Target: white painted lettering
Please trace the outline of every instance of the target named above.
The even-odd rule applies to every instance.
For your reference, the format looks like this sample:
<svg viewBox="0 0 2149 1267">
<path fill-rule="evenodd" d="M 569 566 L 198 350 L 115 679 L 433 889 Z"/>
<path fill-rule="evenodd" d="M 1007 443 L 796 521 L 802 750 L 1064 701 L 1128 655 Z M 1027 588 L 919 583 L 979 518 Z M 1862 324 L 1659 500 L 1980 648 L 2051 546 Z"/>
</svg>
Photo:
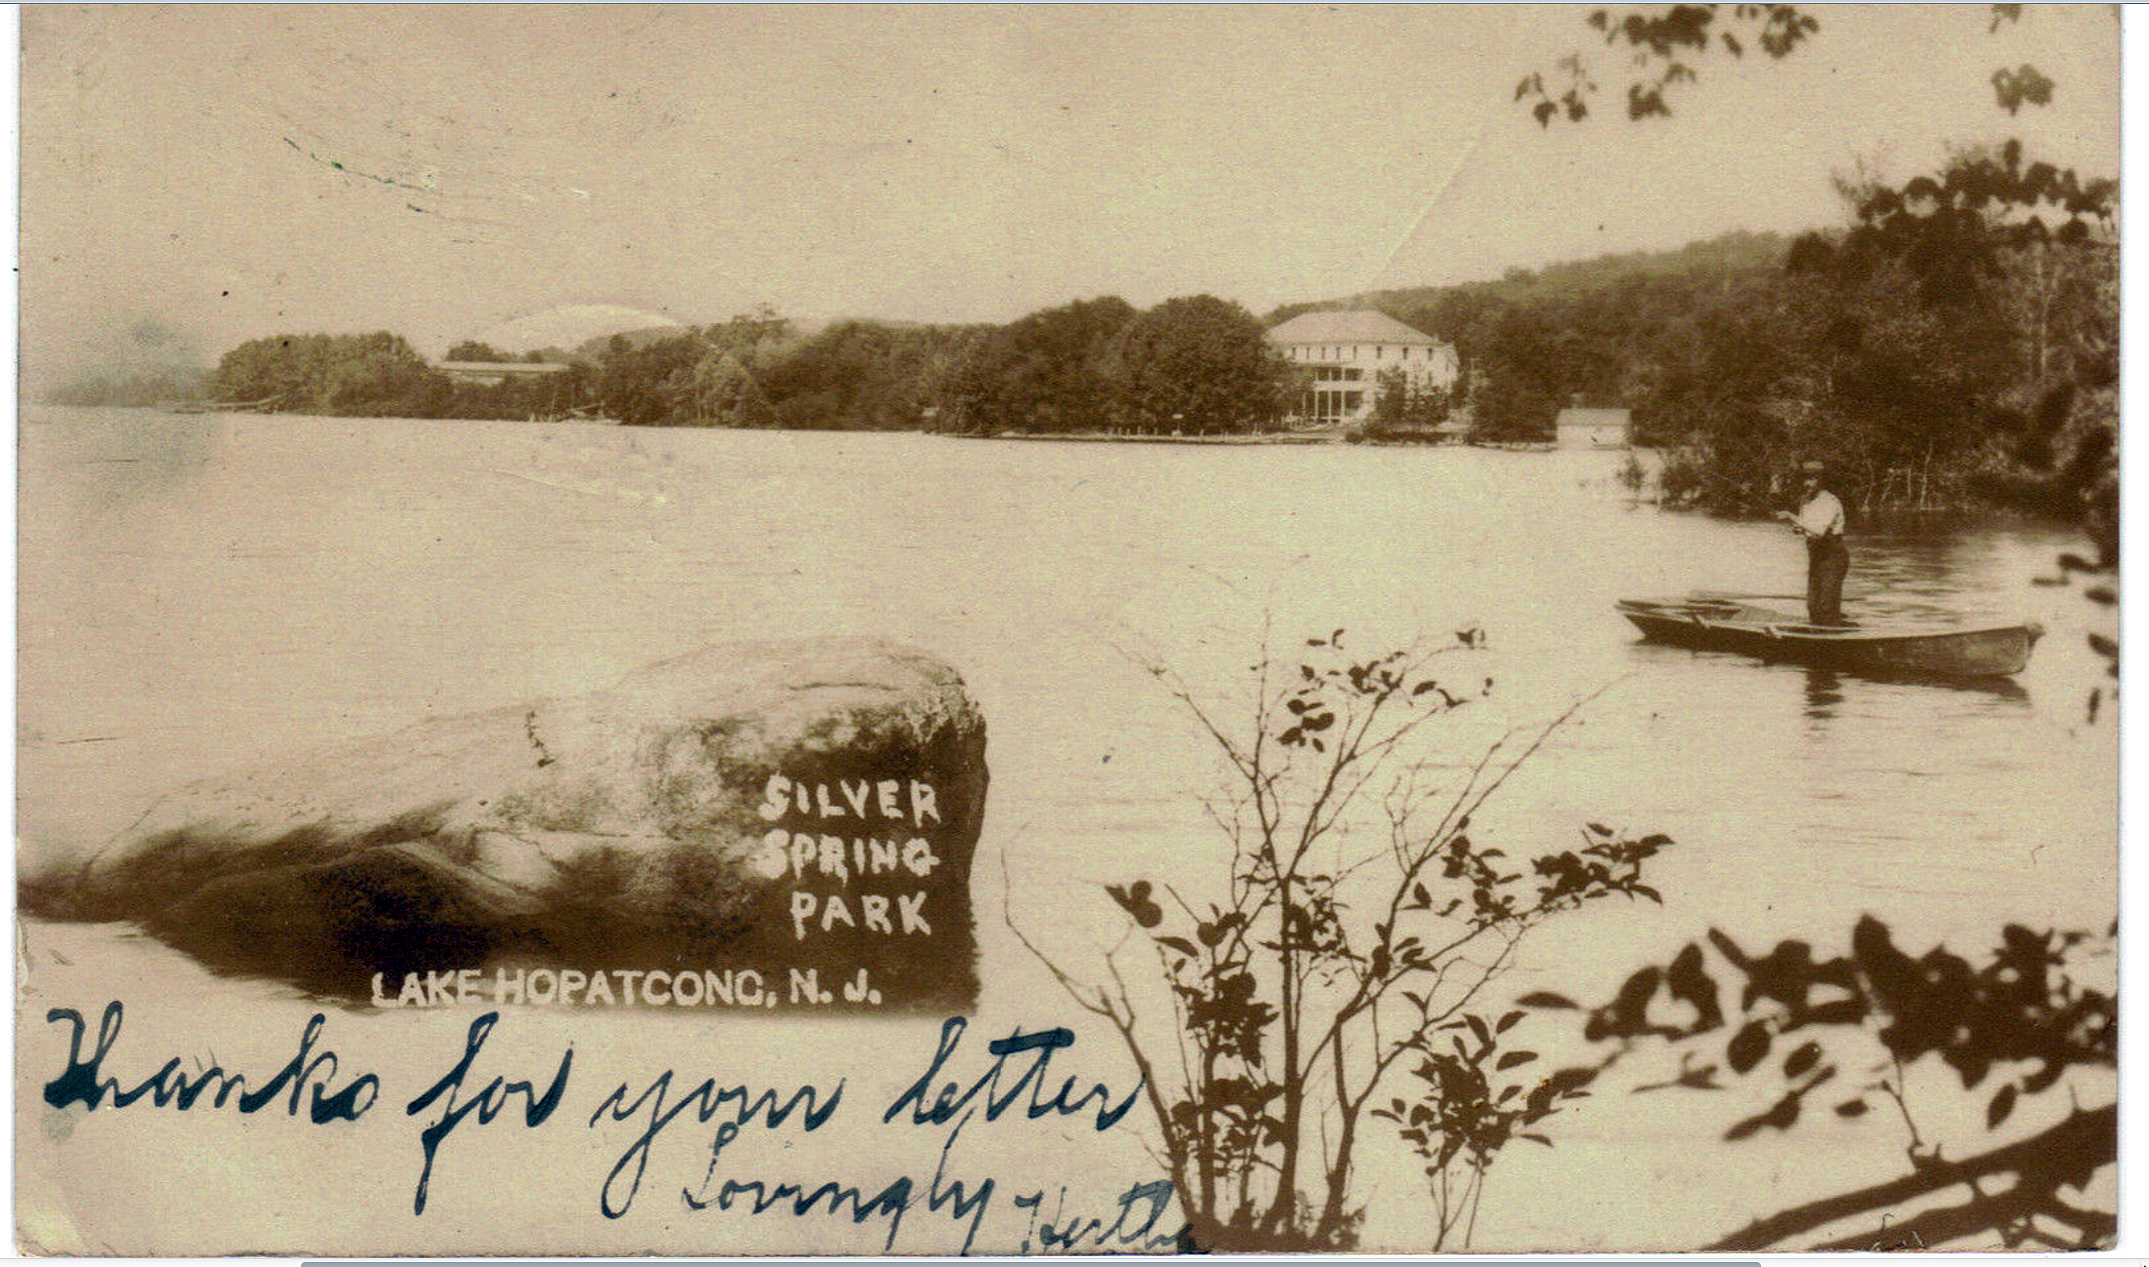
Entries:
<svg viewBox="0 0 2149 1267">
<path fill-rule="evenodd" d="M 764 879 L 774 880 L 781 877 L 789 865 L 788 850 L 791 834 L 783 828 L 774 828 L 767 832 L 761 841 L 761 848 L 750 864 L 752 870 Z"/>
<path fill-rule="evenodd" d="M 890 900 L 884 895 L 878 894 L 867 894 L 862 897 L 862 911 L 865 928 L 893 936 L 895 930 L 889 919 Z"/>
<path fill-rule="evenodd" d="M 844 842 L 840 837 L 824 835 L 819 838 L 819 868 L 822 874 L 834 876 L 843 881 L 849 880 L 849 873 L 844 856 Z"/>
<path fill-rule="evenodd" d="M 922 908 L 928 893 L 922 891 L 914 893 L 898 895 L 897 902 L 903 933 L 907 935 L 913 931 L 928 935 L 932 932 L 930 924 L 925 920 Z"/>
<path fill-rule="evenodd" d="M 903 845 L 903 866 L 913 874 L 921 878 L 929 875 L 938 862 L 928 840 L 922 837 L 913 837 Z"/>
<path fill-rule="evenodd" d="M 772 774 L 765 785 L 763 802 L 757 808 L 757 813 L 763 820 L 773 822 L 781 818 L 788 808 L 791 781 L 781 774 Z"/>
</svg>

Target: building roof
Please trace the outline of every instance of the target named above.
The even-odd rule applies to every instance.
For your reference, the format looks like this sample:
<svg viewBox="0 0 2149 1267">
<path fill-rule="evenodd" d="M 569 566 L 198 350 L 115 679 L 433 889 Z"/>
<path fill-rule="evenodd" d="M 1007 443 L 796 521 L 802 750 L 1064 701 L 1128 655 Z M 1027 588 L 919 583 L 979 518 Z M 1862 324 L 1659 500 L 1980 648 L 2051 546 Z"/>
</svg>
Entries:
<svg viewBox="0 0 2149 1267">
<path fill-rule="evenodd" d="M 1322 310 L 1303 313 L 1269 330 L 1268 339 L 1279 344 L 1395 344 L 1425 346 L 1442 346 L 1443 342 L 1380 312 L 1371 310 L 1335 311 Z"/>
<path fill-rule="evenodd" d="M 1572 407 L 1561 410 L 1555 424 L 1560 427 L 1579 426 L 1593 427 L 1610 426 L 1627 427 L 1631 421 L 1631 410 L 1626 408 L 1587 408 Z"/>
<path fill-rule="evenodd" d="M 510 375 L 539 375 L 563 372 L 569 368 L 567 364 L 554 362 L 491 361 L 441 361 L 436 366 L 442 372 L 451 374 L 512 376 Z"/>
</svg>

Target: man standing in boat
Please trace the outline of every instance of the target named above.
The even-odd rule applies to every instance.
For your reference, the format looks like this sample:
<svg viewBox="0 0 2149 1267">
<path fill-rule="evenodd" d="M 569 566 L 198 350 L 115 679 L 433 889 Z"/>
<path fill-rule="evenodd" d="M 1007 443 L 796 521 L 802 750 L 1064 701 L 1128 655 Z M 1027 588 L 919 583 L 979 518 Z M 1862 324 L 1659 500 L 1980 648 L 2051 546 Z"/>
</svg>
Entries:
<svg viewBox="0 0 2149 1267">
<path fill-rule="evenodd" d="M 1808 461 L 1802 465 L 1801 508 L 1796 514 L 1778 511 L 1778 517 L 1791 523 L 1806 540 L 1808 551 L 1807 603 L 1810 623 L 1817 625 L 1844 625 L 1841 609 L 1842 588 L 1849 565 L 1849 555 L 1844 540 L 1845 514 L 1841 501 L 1824 487 L 1825 467 L 1820 461 Z"/>
</svg>

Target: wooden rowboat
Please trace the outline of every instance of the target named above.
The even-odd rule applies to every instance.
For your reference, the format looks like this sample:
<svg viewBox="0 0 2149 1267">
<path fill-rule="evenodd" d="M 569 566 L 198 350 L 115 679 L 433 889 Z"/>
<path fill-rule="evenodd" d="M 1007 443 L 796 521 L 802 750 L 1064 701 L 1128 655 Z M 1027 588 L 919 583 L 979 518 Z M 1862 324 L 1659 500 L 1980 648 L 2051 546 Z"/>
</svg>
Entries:
<svg viewBox="0 0 2149 1267">
<path fill-rule="evenodd" d="M 1808 624 L 1801 615 L 1756 604 L 1749 598 L 1731 595 L 1699 594 L 1672 600 L 1619 600 L 1617 609 L 1651 641 L 1697 649 L 1730 652 L 1865 675 L 1887 677 L 1984 678 L 2003 677 L 2021 672 L 2044 629 L 2035 623 L 1951 624 L 1884 621 L 1838 626 Z"/>
</svg>

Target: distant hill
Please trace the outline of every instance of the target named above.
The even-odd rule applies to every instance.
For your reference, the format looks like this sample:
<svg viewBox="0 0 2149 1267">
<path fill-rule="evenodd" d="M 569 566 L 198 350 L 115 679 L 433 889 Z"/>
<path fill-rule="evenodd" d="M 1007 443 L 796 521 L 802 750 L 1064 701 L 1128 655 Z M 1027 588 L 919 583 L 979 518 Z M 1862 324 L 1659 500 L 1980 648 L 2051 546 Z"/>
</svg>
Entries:
<svg viewBox="0 0 2149 1267">
<path fill-rule="evenodd" d="M 45 329 L 37 343 L 26 343 L 20 354 L 18 386 L 24 397 L 55 404 L 133 406 L 198 397 L 215 359 L 205 354 L 196 338 L 176 323 L 157 316 L 113 314 L 77 329 Z"/>
<path fill-rule="evenodd" d="M 1325 309 L 1376 308 L 1406 321 L 1437 308 L 1443 299 L 1466 294 L 1515 304 L 1568 297 L 1636 281 L 1741 276 L 1780 270 L 1791 239 L 1779 234 L 1735 231 L 1672 250 L 1608 254 L 1585 260 L 1554 264 L 1538 270 L 1512 269 L 1500 278 L 1444 285 L 1381 290 L 1325 300 L 1288 304 L 1271 311 L 1264 320 L 1273 326 L 1304 312 Z"/>
<path fill-rule="evenodd" d="M 210 370 L 190 365 L 133 366 L 99 372 L 86 370 L 38 394 L 47 405 L 145 407 L 172 401 L 196 400 L 205 397 Z"/>
<path fill-rule="evenodd" d="M 665 315 L 614 304 L 583 304 L 562 306 L 518 317 L 487 329 L 471 337 L 508 353 L 517 355 L 532 350 L 567 349 L 579 351 L 621 332 L 643 341 L 679 334 L 687 328 L 684 323 Z"/>
</svg>

